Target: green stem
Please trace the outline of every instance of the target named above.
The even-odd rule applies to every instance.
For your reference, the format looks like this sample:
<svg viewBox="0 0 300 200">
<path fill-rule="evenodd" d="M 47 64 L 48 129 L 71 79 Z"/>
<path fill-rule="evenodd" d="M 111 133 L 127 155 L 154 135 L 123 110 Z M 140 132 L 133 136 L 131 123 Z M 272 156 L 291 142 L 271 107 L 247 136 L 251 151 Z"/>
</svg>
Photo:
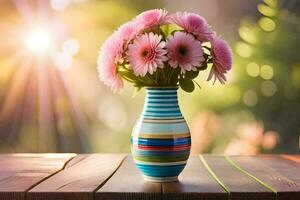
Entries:
<svg viewBox="0 0 300 200">
<path fill-rule="evenodd" d="M 201 89 L 202 89 L 200 85 L 197 81 L 193 80 L 192 81 Z"/>
<path fill-rule="evenodd" d="M 163 81 L 162 79 L 163 86 L 165 84 L 166 78 L 164 71 L 164 69 L 161 69 Z"/>
<path fill-rule="evenodd" d="M 168 80 L 168 84 L 171 84 L 171 80 L 175 70 L 173 70 L 175 69 L 171 70 L 169 74 L 168 78 L 167 82 Z"/>
</svg>

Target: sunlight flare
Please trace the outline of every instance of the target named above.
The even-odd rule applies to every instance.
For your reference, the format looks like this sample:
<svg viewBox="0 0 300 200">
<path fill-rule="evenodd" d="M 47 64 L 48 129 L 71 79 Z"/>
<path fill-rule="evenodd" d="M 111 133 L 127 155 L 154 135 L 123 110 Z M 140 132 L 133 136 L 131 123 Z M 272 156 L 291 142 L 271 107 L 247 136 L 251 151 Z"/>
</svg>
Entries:
<svg viewBox="0 0 300 200">
<path fill-rule="evenodd" d="M 32 51 L 36 53 L 39 53 L 44 52 L 49 50 L 51 46 L 52 40 L 50 33 L 48 30 L 42 27 L 37 27 L 28 32 L 25 42 L 26 46 Z"/>
</svg>

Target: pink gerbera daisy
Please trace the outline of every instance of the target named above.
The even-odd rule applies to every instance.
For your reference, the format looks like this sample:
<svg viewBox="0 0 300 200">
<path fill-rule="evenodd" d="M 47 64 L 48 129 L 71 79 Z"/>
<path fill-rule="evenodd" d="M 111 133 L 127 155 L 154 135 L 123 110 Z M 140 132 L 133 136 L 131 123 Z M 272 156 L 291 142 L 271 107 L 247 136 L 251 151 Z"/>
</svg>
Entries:
<svg viewBox="0 0 300 200">
<path fill-rule="evenodd" d="M 134 21 L 129 21 L 131 22 L 128 22 L 119 27 L 118 32 L 119 32 L 119 36 L 126 42 L 131 40 L 137 35 L 139 31 L 138 26 Z"/>
<path fill-rule="evenodd" d="M 172 21 L 180 27 L 184 29 L 186 31 L 195 35 L 199 41 L 200 40 L 202 42 L 210 41 L 211 39 L 214 35 L 214 33 L 211 28 L 207 23 L 205 19 L 199 15 L 198 14 L 183 12 L 177 12 L 171 16 L 171 21 Z"/>
<path fill-rule="evenodd" d="M 216 80 L 217 79 L 218 79 L 220 83 L 225 84 L 226 80 L 225 74 L 231 69 L 232 63 L 232 53 L 230 48 L 226 41 L 220 38 L 213 38 L 211 42 L 212 50 L 212 55 L 213 65 L 207 80 L 211 80 L 214 76 L 214 84 Z"/>
<path fill-rule="evenodd" d="M 111 60 L 102 55 L 100 55 L 98 61 L 98 69 L 100 80 L 104 82 L 104 84 L 110 87 L 113 92 L 119 92 L 123 87 L 123 82 L 122 78 L 118 72 L 117 71 L 117 65 Z"/>
<path fill-rule="evenodd" d="M 100 53 L 101 54 L 105 55 L 108 58 L 116 63 L 117 62 L 121 59 L 123 52 L 123 44 L 124 42 L 118 31 L 115 31 L 104 43 L 102 46 Z"/>
<path fill-rule="evenodd" d="M 117 70 L 117 65 L 118 61 L 122 58 L 123 50 L 123 40 L 120 36 L 119 32 L 114 32 L 104 43 L 100 51 L 100 53 L 98 59 L 98 68 L 100 80 L 104 82 L 105 85 L 109 86 L 112 90 L 113 92 L 117 92 L 124 87 L 123 86 L 123 81 L 120 75 Z"/>
<path fill-rule="evenodd" d="M 198 41 L 190 34 L 182 32 L 176 32 L 175 34 L 168 37 L 168 41 L 166 46 L 168 51 L 169 63 L 171 67 L 175 68 L 178 66 L 180 67 L 182 72 L 189 71 L 194 70 L 192 71 L 196 71 L 198 66 L 199 67 L 200 67 L 202 62 L 205 60 L 203 56 L 203 50 L 199 41 Z"/>
<path fill-rule="evenodd" d="M 162 37 L 151 32 L 142 35 L 136 38 L 133 43 L 128 46 L 128 59 L 130 64 L 134 71 L 135 75 L 140 76 L 145 76 L 148 71 L 151 74 L 156 71 L 157 68 L 161 68 L 165 65 L 164 64 L 163 62 L 167 60 L 167 56 L 166 55 L 167 51 L 164 49 L 165 45 L 165 41 L 161 41 Z"/>
<path fill-rule="evenodd" d="M 149 10 L 142 13 L 137 16 L 136 15 L 135 21 L 140 27 L 142 29 L 146 29 L 162 25 L 167 23 L 168 19 L 168 14 L 166 10 L 160 9 L 152 9 L 154 10 Z"/>
</svg>

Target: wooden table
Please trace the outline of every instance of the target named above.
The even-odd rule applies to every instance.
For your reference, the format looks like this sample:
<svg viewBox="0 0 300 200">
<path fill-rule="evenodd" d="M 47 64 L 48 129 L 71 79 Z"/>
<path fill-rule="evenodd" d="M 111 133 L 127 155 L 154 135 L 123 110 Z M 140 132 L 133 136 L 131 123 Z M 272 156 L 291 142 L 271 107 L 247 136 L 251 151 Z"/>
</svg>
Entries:
<svg viewBox="0 0 300 200">
<path fill-rule="evenodd" d="M 188 164 L 179 178 L 180 182 L 166 183 L 152 183 L 143 181 L 143 177 L 134 166 L 132 158 L 123 154 L 85 154 L 81 155 L 71 154 L 1 154 L 0 159 L 0 200 L 99 200 L 160 199 L 177 200 L 181 199 L 214 200 L 240 199 L 263 200 L 300 200 L 300 155 L 276 155 L 242 156 L 205 155 L 194 155 L 190 157 Z"/>
</svg>

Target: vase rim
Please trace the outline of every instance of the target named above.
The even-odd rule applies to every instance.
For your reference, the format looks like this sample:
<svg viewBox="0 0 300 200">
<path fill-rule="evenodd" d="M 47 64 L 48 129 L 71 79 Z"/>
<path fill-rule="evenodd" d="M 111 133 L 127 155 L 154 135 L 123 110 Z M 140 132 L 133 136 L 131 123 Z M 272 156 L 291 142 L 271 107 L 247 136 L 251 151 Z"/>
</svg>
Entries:
<svg viewBox="0 0 300 200">
<path fill-rule="evenodd" d="M 165 89 L 176 89 L 176 90 L 180 87 L 176 86 L 152 86 L 150 87 L 145 87 L 146 90 L 151 89 L 158 89 L 156 90 Z"/>
</svg>

